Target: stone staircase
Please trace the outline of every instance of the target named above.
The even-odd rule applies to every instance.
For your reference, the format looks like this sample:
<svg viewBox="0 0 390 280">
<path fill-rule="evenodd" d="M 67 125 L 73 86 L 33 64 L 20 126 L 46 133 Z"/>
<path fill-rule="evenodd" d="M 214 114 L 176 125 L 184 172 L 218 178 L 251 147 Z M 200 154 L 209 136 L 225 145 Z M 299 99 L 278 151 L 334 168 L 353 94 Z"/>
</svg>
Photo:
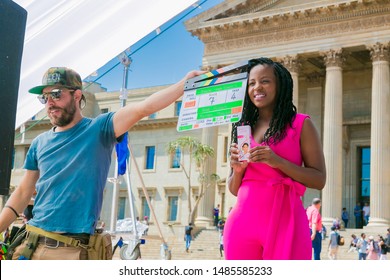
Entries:
<svg viewBox="0 0 390 280">
<path fill-rule="evenodd" d="M 183 238 L 175 237 L 170 237 L 167 241 L 169 248 L 171 251 L 171 260 L 223 260 L 224 258 L 220 256 L 219 247 L 219 232 L 213 227 L 212 227 L 201 230 L 195 237 L 191 243 L 190 251 L 187 253 L 185 250 L 185 243 Z M 358 238 L 363 231 L 367 237 L 372 235 L 376 238 L 380 234 L 384 236 L 385 232 L 366 229 L 346 229 L 339 232 L 345 239 L 345 245 L 339 247 L 338 256 L 339 260 L 358 260 L 358 254 L 356 251 L 348 252 L 351 239 L 351 234 L 355 234 Z M 146 236 L 146 243 L 140 246 L 142 259 L 149 260 L 161 260 L 160 252 L 161 240 L 156 236 Z M 323 241 L 322 245 L 321 260 L 329 260 L 327 250 L 329 242 L 329 232 L 327 236 Z M 118 247 L 113 258 L 115 260 L 120 260 L 119 249 Z M 114 242 L 120 237 L 117 235 L 117 239 L 113 238 Z M 388 259 L 390 259 L 390 255 L 388 253 Z M 126 241 L 126 236 L 123 236 Z"/>
<path fill-rule="evenodd" d="M 186 252 L 185 247 L 185 242 L 183 238 L 173 237 L 168 238 L 167 242 L 168 246 L 171 251 L 171 260 L 221 260 L 219 249 L 219 233 L 214 227 L 204 229 L 199 232 L 192 241 L 189 252 Z M 157 260 L 161 259 L 160 253 L 161 241 L 158 236 L 145 236 L 145 244 L 140 245 L 142 259 L 149 260 Z M 120 260 L 119 248 L 117 248 L 113 258 L 115 260 Z M 114 245 L 119 238 L 119 235 L 115 239 L 113 237 Z M 126 236 L 122 236 L 126 241 Z"/>
</svg>

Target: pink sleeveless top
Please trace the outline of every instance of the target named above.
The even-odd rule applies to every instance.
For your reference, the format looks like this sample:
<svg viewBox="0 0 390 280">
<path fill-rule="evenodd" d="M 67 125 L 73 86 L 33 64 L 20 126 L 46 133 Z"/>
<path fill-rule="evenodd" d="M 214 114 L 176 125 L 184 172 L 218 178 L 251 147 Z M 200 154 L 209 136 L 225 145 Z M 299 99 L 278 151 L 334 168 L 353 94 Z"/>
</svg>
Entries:
<svg viewBox="0 0 390 280">
<path fill-rule="evenodd" d="M 269 145 L 273 152 L 279 156 L 297 165 L 301 166 L 303 161 L 302 158 L 300 144 L 301 132 L 305 118 L 311 118 L 307 115 L 297 113 L 292 123 L 292 127 L 288 126 L 285 138 L 281 141 L 276 144 L 271 144 Z M 268 180 L 282 177 L 283 178 L 287 176 L 279 170 L 271 167 L 269 165 L 262 163 L 249 163 L 242 181 L 242 185 L 249 181 L 268 181 Z M 251 148 L 256 146 L 267 145 L 263 142 L 259 144 L 255 140 L 251 134 Z"/>
<path fill-rule="evenodd" d="M 241 201 L 241 197 L 248 197 L 248 195 L 241 196 L 240 193 L 242 187 L 244 192 L 249 192 L 253 188 L 271 188 L 275 193 L 274 197 L 267 206 L 267 210 L 270 216 L 270 222 L 268 225 L 266 243 L 264 247 L 263 255 L 264 259 L 290 259 L 293 254 L 293 247 L 295 235 L 297 228 L 307 232 L 303 236 L 307 236 L 307 246 L 310 247 L 311 243 L 309 237 L 308 223 L 304 209 L 300 199 L 304 194 L 307 188 L 302 184 L 293 180 L 278 169 L 273 168 L 264 163 L 250 162 L 246 169 L 238 195 L 238 205 L 246 205 Z M 296 114 L 292 124 L 292 127 L 288 126 L 285 138 L 276 144 L 271 144 L 270 147 L 277 155 L 297 165 L 302 165 L 302 159 L 300 145 L 301 132 L 304 120 L 310 116 L 302 114 Z M 284 227 L 284 231 L 283 238 L 279 238 L 279 232 L 281 217 L 285 217 L 285 220 L 290 221 Z M 258 144 L 251 135 L 251 148 L 260 145 L 265 145 L 265 143 Z M 298 212 L 306 218 L 300 219 L 294 214 Z M 305 221 L 300 224 L 299 221 Z"/>
</svg>

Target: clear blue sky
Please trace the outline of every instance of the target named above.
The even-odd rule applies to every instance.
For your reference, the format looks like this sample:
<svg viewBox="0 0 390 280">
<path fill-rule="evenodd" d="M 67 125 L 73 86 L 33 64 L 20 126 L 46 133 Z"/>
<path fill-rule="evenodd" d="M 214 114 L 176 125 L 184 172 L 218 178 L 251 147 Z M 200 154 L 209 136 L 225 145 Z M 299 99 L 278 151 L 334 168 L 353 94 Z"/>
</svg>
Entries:
<svg viewBox="0 0 390 280">
<path fill-rule="evenodd" d="M 206 10 L 224 1 L 222 0 L 208 0 L 199 7 L 168 29 L 167 28 L 186 14 L 190 12 L 194 7 L 190 7 L 160 27 L 162 33 L 149 43 L 146 42 L 156 36 L 156 32 L 151 33 L 130 47 L 128 54 L 135 53 L 131 55 L 132 62 L 129 68 L 127 87 L 129 89 L 171 84 L 180 80 L 188 71 L 201 68 L 204 45 L 197 37 L 193 37 L 186 29 L 184 25 L 185 21 Z M 119 58 L 115 57 L 101 68 L 97 70 L 97 76 L 86 78 L 87 81 L 95 81 L 99 83 L 109 91 L 117 91 L 122 87 L 123 75 L 123 67 L 121 63 L 108 72 L 106 72 L 119 62 Z M 205 0 L 201 0 L 196 3 L 201 4 Z"/>
</svg>

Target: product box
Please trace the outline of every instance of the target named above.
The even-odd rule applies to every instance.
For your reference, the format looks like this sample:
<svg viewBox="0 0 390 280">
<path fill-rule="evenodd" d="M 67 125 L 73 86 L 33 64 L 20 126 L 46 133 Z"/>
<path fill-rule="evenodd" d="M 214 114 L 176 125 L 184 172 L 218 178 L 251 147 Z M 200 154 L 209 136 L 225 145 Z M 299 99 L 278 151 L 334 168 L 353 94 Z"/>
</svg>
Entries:
<svg viewBox="0 0 390 280">
<path fill-rule="evenodd" d="M 250 142 L 251 128 L 248 124 L 243 126 L 238 126 L 237 129 L 237 139 L 239 151 L 239 161 L 248 161 L 249 159 Z"/>
</svg>

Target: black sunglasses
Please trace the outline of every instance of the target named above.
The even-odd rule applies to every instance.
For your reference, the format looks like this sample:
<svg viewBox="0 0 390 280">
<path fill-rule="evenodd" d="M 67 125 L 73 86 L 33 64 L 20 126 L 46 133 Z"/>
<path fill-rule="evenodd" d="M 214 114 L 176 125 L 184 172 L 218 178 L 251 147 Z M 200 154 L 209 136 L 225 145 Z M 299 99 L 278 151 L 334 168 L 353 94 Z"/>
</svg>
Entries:
<svg viewBox="0 0 390 280">
<path fill-rule="evenodd" d="M 37 97 L 39 101 L 43 104 L 46 104 L 48 100 L 48 96 L 51 95 L 49 96 L 53 99 L 52 100 L 56 101 L 60 99 L 62 94 L 63 89 L 53 89 L 49 92 L 43 92 L 43 94 L 38 96 Z M 75 91 L 77 89 L 69 89 L 69 90 L 71 93 Z"/>
</svg>

